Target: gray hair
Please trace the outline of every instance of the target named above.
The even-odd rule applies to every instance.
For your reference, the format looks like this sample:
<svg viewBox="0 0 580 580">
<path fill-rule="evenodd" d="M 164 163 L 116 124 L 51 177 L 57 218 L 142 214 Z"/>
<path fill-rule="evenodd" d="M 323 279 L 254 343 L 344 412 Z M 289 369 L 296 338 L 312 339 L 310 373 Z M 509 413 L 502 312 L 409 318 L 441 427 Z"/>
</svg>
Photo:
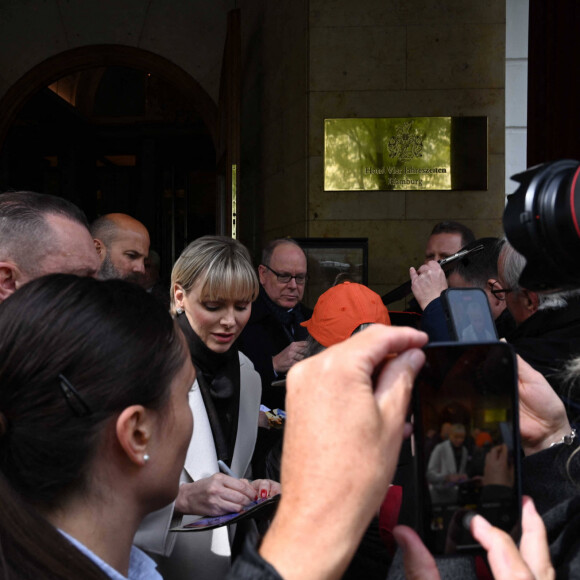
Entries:
<svg viewBox="0 0 580 580">
<path fill-rule="evenodd" d="M 204 236 L 191 243 L 185 248 L 173 267 L 171 275 L 170 308 L 172 315 L 176 312 L 174 291 L 175 285 L 179 284 L 186 294 L 199 282 L 201 295 L 205 297 L 210 301 L 228 299 L 248 301 L 252 302 L 256 299 L 259 289 L 259 282 L 248 251 L 246 247 L 238 241 L 224 236 Z"/>
<path fill-rule="evenodd" d="M 562 381 L 568 385 L 570 389 L 577 389 L 580 385 L 580 356 L 575 356 L 567 361 L 563 369 L 559 371 L 558 376 Z"/>
<path fill-rule="evenodd" d="M 518 293 L 522 288 L 519 283 L 519 279 L 526 264 L 526 258 L 514 249 L 505 238 L 503 246 L 499 255 L 498 262 L 503 264 L 502 278 L 507 287 Z M 576 296 L 580 295 L 580 290 L 572 290 L 546 294 L 547 293 L 538 293 L 538 297 L 539 303 L 538 310 L 558 309 L 567 306 L 567 299 Z"/>
<path fill-rule="evenodd" d="M 45 219 L 49 215 L 58 215 L 80 224 L 88 229 L 88 224 L 85 214 L 74 204 L 63 198 L 52 195 L 26 191 L 0 193 L 0 261 L 12 261 L 23 271 L 32 277 L 37 277 L 41 272 L 40 265 L 45 257 L 52 252 L 54 239 L 52 229 Z"/>
</svg>

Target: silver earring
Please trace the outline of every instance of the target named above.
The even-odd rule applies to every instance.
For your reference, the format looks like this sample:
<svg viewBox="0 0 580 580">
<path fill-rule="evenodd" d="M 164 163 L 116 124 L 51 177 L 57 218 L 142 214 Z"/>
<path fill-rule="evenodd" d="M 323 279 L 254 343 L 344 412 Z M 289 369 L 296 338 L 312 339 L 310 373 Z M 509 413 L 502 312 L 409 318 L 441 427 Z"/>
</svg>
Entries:
<svg viewBox="0 0 580 580">
<path fill-rule="evenodd" d="M 181 307 L 177 307 L 176 312 L 179 315 L 183 313 L 184 311 Z"/>
<path fill-rule="evenodd" d="M 146 453 L 143 457 L 144 462 L 146 463 L 150 460 L 150 456 L 147 454 Z"/>
</svg>

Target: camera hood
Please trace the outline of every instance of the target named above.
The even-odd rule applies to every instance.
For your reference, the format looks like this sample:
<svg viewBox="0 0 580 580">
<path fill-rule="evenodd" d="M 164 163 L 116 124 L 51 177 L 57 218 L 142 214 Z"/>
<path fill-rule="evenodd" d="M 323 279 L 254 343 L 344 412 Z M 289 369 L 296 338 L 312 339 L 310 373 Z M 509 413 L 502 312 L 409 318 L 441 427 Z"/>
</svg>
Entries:
<svg viewBox="0 0 580 580">
<path fill-rule="evenodd" d="M 532 167 L 521 173 L 515 175 L 511 178 L 520 183 L 517 191 L 509 195 L 503 218 L 504 229 L 508 240 L 513 247 L 526 258 L 526 265 L 520 277 L 519 285 L 530 290 L 546 292 L 580 287 L 580 162 L 573 160 L 561 160 Z"/>
</svg>

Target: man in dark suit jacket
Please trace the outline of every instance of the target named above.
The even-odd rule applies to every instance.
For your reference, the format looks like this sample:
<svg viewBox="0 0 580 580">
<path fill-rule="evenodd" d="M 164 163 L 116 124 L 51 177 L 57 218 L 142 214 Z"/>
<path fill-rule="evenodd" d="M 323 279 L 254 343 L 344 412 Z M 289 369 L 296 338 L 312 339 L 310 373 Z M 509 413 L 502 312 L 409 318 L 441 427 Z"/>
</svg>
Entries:
<svg viewBox="0 0 580 580">
<path fill-rule="evenodd" d="M 262 379 L 262 403 L 271 408 L 284 408 L 285 388 L 280 386 L 271 386 L 273 381 L 283 379 L 290 367 L 304 357 L 305 340 L 308 335 L 306 329 L 299 324 L 309 318 L 312 312 L 301 303 L 307 278 L 307 261 L 304 252 L 294 240 L 287 238 L 273 240 L 265 247 L 258 270 L 260 282 L 260 291 L 258 299 L 253 303 L 251 316 L 239 339 L 238 348 L 251 360 Z"/>
</svg>

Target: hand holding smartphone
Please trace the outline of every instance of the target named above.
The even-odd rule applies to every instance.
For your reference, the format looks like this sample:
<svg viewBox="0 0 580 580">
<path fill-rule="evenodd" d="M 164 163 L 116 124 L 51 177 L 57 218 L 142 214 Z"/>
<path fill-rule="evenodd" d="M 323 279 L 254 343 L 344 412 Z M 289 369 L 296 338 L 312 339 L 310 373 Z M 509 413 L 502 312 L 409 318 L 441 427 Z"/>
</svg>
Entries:
<svg viewBox="0 0 580 580">
<path fill-rule="evenodd" d="M 424 542 L 431 552 L 438 555 L 461 553 L 481 549 L 464 524 L 465 515 L 473 512 L 481 514 L 494 525 L 511 532 L 518 526 L 521 508 L 519 431 L 516 362 L 512 348 L 505 342 L 487 343 L 442 343 L 425 346 L 426 362 L 415 382 L 413 402 L 414 446 L 416 469 L 417 514 L 418 528 Z"/>
</svg>

